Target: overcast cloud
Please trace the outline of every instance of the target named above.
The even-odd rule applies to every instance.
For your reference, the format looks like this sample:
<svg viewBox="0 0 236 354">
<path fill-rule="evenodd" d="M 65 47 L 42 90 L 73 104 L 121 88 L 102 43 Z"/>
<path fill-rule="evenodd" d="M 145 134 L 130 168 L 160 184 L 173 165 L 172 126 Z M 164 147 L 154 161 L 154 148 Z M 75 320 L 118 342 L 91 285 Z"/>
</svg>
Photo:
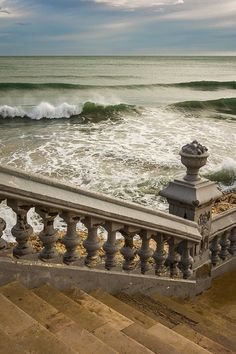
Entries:
<svg viewBox="0 0 236 354">
<path fill-rule="evenodd" d="M 129 55 L 142 54 L 146 55 L 187 54 L 229 54 L 236 55 L 236 0 L 121 0 L 0 0 L 0 55 L 120 55 Z"/>
</svg>

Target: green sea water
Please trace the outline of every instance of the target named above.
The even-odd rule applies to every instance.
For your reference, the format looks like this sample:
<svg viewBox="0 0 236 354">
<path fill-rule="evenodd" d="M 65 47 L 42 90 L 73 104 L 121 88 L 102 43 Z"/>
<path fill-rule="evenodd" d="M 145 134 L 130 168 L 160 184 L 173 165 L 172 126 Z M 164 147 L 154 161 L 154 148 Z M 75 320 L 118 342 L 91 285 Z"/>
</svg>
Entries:
<svg viewBox="0 0 236 354">
<path fill-rule="evenodd" d="M 222 188 L 234 188 L 236 169 L 236 57 L 0 57 L 0 160 L 3 164 L 68 181 L 78 186 L 105 193 L 155 208 L 166 208 L 157 193 L 176 175 L 185 172 L 178 154 L 182 145 L 196 139 L 209 148 L 210 155 L 209 162 L 203 173 L 215 176 Z"/>
</svg>

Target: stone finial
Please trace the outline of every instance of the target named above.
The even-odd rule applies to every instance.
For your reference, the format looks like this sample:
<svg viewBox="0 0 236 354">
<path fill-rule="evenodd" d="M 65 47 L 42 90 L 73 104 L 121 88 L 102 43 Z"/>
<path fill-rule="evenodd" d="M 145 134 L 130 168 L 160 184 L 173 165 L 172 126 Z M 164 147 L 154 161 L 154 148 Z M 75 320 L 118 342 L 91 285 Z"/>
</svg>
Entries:
<svg viewBox="0 0 236 354">
<path fill-rule="evenodd" d="M 182 153 L 190 155 L 202 155 L 207 153 L 207 156 L 208 156 L 207 150 L 208 152 L 208 149 L 207 148 L 199 143 L 198 142 L 197 140 L 194 140 L 192 143 L 184 145 L 181 150 L 181 154 Z"/>
<path fill-rule="evenodd" d="M 205 165 L 207 161 L 208 155 L 209 157 L 208 149 L 204 146 L 199 143 L 195 140 L 192 143 L 184 145 L 181 150 L 180 152 L 181 160 L 182 164 L 187 168 L 187 172 L 185 176 L 184 175 L 184 180 L 188 181 L 193 182 L 200 180 L 200 178 L 198 174 L 199 173 L 199 169 Z"/>
</svg>

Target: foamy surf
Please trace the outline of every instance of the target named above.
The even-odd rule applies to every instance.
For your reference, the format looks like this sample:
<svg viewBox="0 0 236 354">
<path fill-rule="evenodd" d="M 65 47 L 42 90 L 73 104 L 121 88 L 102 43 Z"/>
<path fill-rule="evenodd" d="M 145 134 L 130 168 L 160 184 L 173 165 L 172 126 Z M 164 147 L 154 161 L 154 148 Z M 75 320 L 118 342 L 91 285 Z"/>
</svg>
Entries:
<svg viewBox="0 0 236 354">
<path fill-rule="evenodd" d="M 115 116 L 125 112 L 134 113 L 139 113 L 138 108 L 133 105 L 123 104 L 125 103 L 115 104 L 107 104 L 107 105 L 94 102 L 88 102 L 82 103 L 78 105 L 72 105 L 65 102 L 56 106 L 51 104 L 47 102 L 41 102 L 40 104 L 34 107 L 29 111 L 26 110 L 21 107 L 14 107 L 6 105 L 0 106 L 0 119 L 22 118 L 34 120 L 49 119 L 63 119 L 74 118 L 78 117 L 83 118 L 95 117 L 99 118 L 111 118 Z"/>
</svg>

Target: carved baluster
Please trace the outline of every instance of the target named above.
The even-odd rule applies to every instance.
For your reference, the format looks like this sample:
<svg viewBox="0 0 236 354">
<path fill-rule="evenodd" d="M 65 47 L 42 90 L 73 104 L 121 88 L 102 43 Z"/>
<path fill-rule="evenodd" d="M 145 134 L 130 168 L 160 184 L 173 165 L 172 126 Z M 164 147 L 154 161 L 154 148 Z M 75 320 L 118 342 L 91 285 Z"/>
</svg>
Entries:
<svg viewBox="0 0 236 354">
<path fill-rule="evenodd" d="M 221 245 L 220 247 L 219 241 L 220 235 L 216 235 L 213 239 L 210 244 L 211 258 L 211 262 L 213 266 L 216 266 L 219 261 L 220 261 L 219 254 L 219 253 L 221 249 Z"/>
<path fill-rule="evenodd" d="M 6 227 L 6 223 L 1 217 L 0 219 L 0 250 L 4 249 L 7 247 L 7 243 L 3 238 L 2 240 L 3 231 L 4 231 Z"/>
<path fill-rule="evenodd" d="M 193 273 L 192 268 L 193 263 L 193 259 L 190 254 L 190 250 L 192 246 L 188 241 L 183 241 L 181 245 L 181 259 L 179 265 L 179 267 L 181 271 L 183 274 L 183 278 L 186 279 L 190 278 L 191 277 Z"/>
<path fill-rule="evenodd" d="M 83 222 L 87 228 L 88 230 L 88 234 L 87 238 L 83 243 L 84 246 L 87 251 L 87 255 L 85 259 L 85 264 L 89 267 L 95 267 L 97 263 L 98 257 L 98 251 L 101 247 L 100 240 L 97 234 L 98 228 L 101 224 L 101 221 L 99 221 L 91 217 L 86 217 L 84 221 Z"/>
<path fill-rule="evenodd" d="M 230 237 L 229 238 L 230 242 L 229 251 L 231 255 L 235 255 L 236 253 L 236 227 L 232 228 L 234 229 L 231 229 Z"/>
<path fill-rule="evenodd" d="M 142 240 L 142 245 L 138 252 L 141 262 L 141 273 L 144 274 L 150 269 L 150 265 L 148 261 L 152 255 L 153 254 L 153 250 L 149 247 L 150 239 L 152 234 L 151 232 L 146 230 L 142 230 L 140 234 L 140 236 Z"/>
<path fill-rule="evenodd" d="M 168 240 L 169 250 L 167 260 L 167 265 L 169 266 L 170 270 L 170 277 L 174 277 L 178 275 L 179 274 L 178 265 L 178 264 L 180 260 L 180 256 L 176 251 L 176 247 L 177 243 L 174 237 L 170 237 Z"/>
<path fill-rule="evenodd" d="M 42 260 L 52 259 L 58 256 L 58 252 L 56 251 L 55 244 L 58 239 L 57 231 L 54 228 L 53 223 L 54 225 L 54 220 L 58 214 L 59 213 L 54 210 L 48 210 L 37 208 L 36 207 L 36 212 L 42 217 L 43 221 L 44 227 L 43 231 L 39 234 L 39 237 L 44 247 L 42 251 L 40 252 L 39 257 Z"/>
<path fill-rule="evenodd" d="M 166 267 L 164 266 L 167 256 L 166 252 L 164 249 L 165 240 L 163 234 L 161 233 L 156 233 L 158 234 L 151 237 L 156 241 L 156 249 L 153 255 L 153 257 L 155 261 L 155 273 L 156 275 L 161 276 L 162 273 L 164 273 Z"/>
<path fill-rule="evenodd" d="M 116 245 L 116 232 L 120 230 L 123 226 L 123 225 L 112 222 L 107 222 L 104 226 L 108 233 L 107 240 L 104 244 L 103 247 L 104 250 L 106 255 L 105 258 L 105 268 L 108 270 L 116 266 L 116 262 L 115 258 L 117 251 L 118 253 L 118 248 Z"/>
<path fill-rule="evenodd" d="M 219 257 L 223 260 L 225 260 L 229 254 L 228 247 L 229 249 L 230 243 L 229 238 L 230 234 L 230 230 L 226 230 L 222 235 L 219 244 L 220 242 L 221 247 L 221 251 L 219 253 Z"/>
<path fill-rule="evenodd" d="M 62 242 L 65 246 L 66 247 L 66 251 L 63 256 L 63 262 L 67 264 L 70 264 L 76 261 L 80 258 L 79 254 L 76 250 L 77 247 L 80 243 L 80 238 L 76 230 L 76 226 L 80 219 L 80 217 L 79 217 L 66 212 L 61 215 L 64 220 L 67 224 L 67 231 L 65 236 L 63 237 Z"/>
<path fill-rule="evenodd" d="M 27 214 L 30 207 L 22 204 L 19 202 L 11 200 L 10 199 L 7 203 L 14 211 L 16 213 L 17 219 L 16 225 L 13 227 L 11 231 L 17 242 L 16 248 L 15 246 L 13 250 L 13 255 L 16 257 L 20 257 L 33 253 L 33 249 L 32 248 L 28 243 L 29 238 L 33 231 L 32 227 L 28 224 L 27 219 Z"/>
<path fill-rule="evenodd" d="M 121 249 L 120 252 L 123 256 L 124 257 L 123 268 L 124 270 L 129 271 L 133 270 L 135 267 L 134 259 L 136 254 L 136 249 L 134 248 L 133 239 L 133 238 L 137 232 L 137 230 L 132 229 L 134 228 L 126 227 L 125 229 L 121 230 L 121 232 L 124 237 L 124 245 Z"/>
</svg>

